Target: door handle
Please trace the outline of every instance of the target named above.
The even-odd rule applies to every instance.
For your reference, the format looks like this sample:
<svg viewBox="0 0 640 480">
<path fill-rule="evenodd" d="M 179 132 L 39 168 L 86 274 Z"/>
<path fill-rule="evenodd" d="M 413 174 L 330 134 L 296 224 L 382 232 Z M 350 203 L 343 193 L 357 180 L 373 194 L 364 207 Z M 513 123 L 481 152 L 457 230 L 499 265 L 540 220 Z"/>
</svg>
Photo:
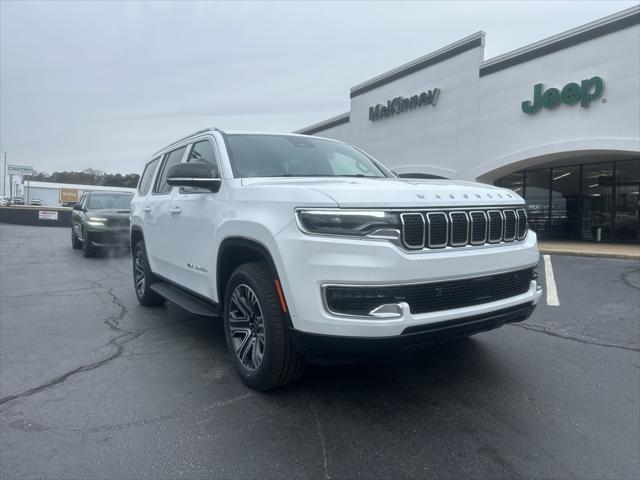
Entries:
<svg viewBox="0 0 640 480">
<path fill-rule="evenodd" d="M 145 213 L 149 213 L 151 210 L 151 208 L 149 207 L 144 207 L 143 210 Z"/>
<path fill-rule="evenodd" d="M 180 214 L 181 212 L 181 208 L 179 207 L 171 207 L 169 211 L 174 214 Z"/>
</svg>

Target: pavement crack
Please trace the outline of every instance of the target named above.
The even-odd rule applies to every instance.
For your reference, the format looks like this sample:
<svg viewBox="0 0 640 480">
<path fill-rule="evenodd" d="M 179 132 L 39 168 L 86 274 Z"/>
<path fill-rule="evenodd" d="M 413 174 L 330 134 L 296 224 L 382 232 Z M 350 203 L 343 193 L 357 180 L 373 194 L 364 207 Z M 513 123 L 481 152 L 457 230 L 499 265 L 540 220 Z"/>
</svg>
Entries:
<svg viewBox="0 0 640 480">
<path fill-rule="evenodd" d="M 554 337 L 576 342 L 589 345 L 593 345 L 610 348 L 620 349 L 629 351 L 640 352 L 640 348 L 633 347 L 629 347 L 621 345 L 592 341 L 560 334 L 543 328 L 525 324 L 509 324 L 512 326 L 522 328 Z"/>
<path fill-rule="evenodd" d="M 120 328 L 119 324 L 126 314 L 128 310 L 126 306 L 118 297 L 113 291 L 113 288 L 109 288 L 106 293 L 111 297 L 112 303 L 116 305 L 120 310 L 118 314 L 109 316 L 103 321 L 106 325 L 115 330 L 126 333 L 134 333 L 127 330 Z"/>
<path fill-rule="evenodd" d="M 640 269 L 632 269 L 621 274 L 621 280 L 628 286 L 634 289 L 639 290 L 640 290 L 640 285 L 636 284 L 629 279 L 629 276 L 635 273 L 640 272 Z"/>
<path fill-rule="evenodd" d="M 90 371 L 97 369 L 121 356 L 124 351 L 124 345 L 129 342 L 135 340 L 147 330 L 143 330 L 136 332 L 128 332 L 112 339 L 104 346 L 116 346 L 115 352 L 104 359 L 88 364 L 80 366 L 53 379 L 43 384 L 20 393 L 9 395 L 0 399 L 0 406 L 12 401 L 27 397 L 40 392 L 49 388 L 60 384 L 64 382 L 69 378 L 77 374 Z"/>
<path fill-rule="evenodd" d="M 324 479 L 329 480 L 330 478 L 328 471 L 328 461 L 326 445 L 326 441 L 321 425 L 318 413 L 312 401 L 310 401 L 309 405 L 314 417 L 316 427 L 316 431 L 318 436 L 321 448 L 322 454 L 323 465 Z"/>
</svg>

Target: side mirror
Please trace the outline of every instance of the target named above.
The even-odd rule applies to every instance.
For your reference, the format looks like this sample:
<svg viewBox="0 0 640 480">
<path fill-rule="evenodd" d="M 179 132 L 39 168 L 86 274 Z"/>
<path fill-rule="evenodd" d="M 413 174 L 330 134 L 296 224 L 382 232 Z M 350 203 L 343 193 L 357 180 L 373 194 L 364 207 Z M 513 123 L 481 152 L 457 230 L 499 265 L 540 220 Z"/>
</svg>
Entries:
<svg viewBox="0 0 640 480">
<path fill-rule="evenodd" d="M 174 165 L 170 167 L 166 177 L 167 184 L 174 186 L 202 188 L 210 190 L 212 192 L 218 192 L 221 185 L 221 179 L 213 177 L 210 167 L 203 163 L 197 161 L 192 163 L 182 163 Z"/>
</svg>

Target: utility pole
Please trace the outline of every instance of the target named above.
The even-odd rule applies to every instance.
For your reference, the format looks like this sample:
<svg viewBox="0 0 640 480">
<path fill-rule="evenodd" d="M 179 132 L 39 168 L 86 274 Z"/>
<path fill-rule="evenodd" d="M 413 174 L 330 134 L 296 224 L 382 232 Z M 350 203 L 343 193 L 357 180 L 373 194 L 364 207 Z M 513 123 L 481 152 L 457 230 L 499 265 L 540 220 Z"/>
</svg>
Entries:
<svg viewBox="0 0 640 480">
<path fill-rule="evenodd" d="M 4 162 L 3 181 L 3 196 L 7 195 L 6 194 L 6 184 L 7 164 L 7 154 L 5 150 L 4 155 Z"/>
</svg>

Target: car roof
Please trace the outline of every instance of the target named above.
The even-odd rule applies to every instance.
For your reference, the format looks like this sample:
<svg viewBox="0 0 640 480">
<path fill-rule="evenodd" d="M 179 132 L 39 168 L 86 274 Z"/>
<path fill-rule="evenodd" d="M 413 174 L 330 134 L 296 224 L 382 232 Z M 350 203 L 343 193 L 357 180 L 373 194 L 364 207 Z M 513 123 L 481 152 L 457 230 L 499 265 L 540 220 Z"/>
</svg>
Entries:
<svg viewBox="0 0 640 480">
<path fill-rule="evenodd" d="M 333 139 L 322 137 L 318 137 L 310 135 L 285 132 L 248 131 L 236 130 L 223 130 L 213 127 L 203 129 L 181 138 L 173 142 L 162 148 L 153 154 L 152 157 L 155 157 L 160 154 L 166 153 L 166 151 L 180 143 L 186 142 L 199 136 L 207 133 L 218 132 L 224 135 L 265 135 L 284 136 L 282 135 L 297 137 L 310 138 L 314 138 L 331 141 L 339 143 L 339 141 Z"/>
</svg>

